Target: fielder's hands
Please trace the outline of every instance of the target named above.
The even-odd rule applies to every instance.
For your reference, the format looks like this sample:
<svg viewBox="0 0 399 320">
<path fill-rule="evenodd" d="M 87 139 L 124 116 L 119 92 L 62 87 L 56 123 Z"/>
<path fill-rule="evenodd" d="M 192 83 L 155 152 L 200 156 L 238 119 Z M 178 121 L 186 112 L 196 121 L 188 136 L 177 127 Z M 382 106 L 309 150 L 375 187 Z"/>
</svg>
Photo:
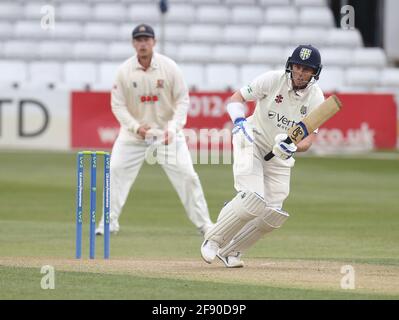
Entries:
<svg viewBox="0 0 399 320">
<path fill-rule="evenodd" d="M 148 146 L 149 145 L 168 145 L 172 143 L 174 139 L 175 135 L 173 131 L 167 129 L 165 130 L 155 128 L 151 128 L 146 125 L 144 125 L 140 127 L 139 126 L 138 133 L 141 137 L 143 133 L 144 135 L 144 139 Z"/>
<path fill-rule="evenodd" d="M 237 118 L 234 122 L 234 129 L 233 127 L 232 134 L 234 135 L 241 132 L 241 133 L 245 138 L 246 140 L 252 144 L 254 141 L 254 130 L 253 126 L 249 123 L 247 121 L 245 118 Z"/>
<path fill-rule="evenodd" d="M 141 125 L 137 130 L 137 134 L 141 136 L 144 140 L 146 138 L 147 132 L 147 131 L 151 129 L 151 127 L 149 125 L 145 124 Z"/>
<path fill-rule="evenodd" d="M 274 155 L 284 160 L 286 160 L 293 156 L 297 149 L 297 146 L 293 143 L 287 144 L 289 143 L 284 142 L 284 140 L 289 136 L 286 134 L 277 134 L 275 138 L 275 144 L 273 147 L 272 151 Z"/>
</svg>

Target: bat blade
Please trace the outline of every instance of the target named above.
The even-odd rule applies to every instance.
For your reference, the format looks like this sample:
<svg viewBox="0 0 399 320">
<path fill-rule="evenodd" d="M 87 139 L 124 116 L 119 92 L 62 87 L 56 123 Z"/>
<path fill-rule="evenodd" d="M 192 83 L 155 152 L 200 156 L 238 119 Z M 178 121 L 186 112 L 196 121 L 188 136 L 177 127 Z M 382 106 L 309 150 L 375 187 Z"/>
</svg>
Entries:
<svg viewBox="0 0 399 320">
<path fill-rule="evenodd" d="M 315 109 L 300 122 L 291 128 L 287 131 L 288 137 L 284 142 L 297 144 L 305 138 L 311 133 L 324 123 L 331 118 L 341 109 L 342 105 L 341 101 L 339 100 L 337 96 L 333 95 L 328 98 Z M 263 159 L 267 161 L 273 158 L 274 154 L 270 151 Z"/>
</svg>

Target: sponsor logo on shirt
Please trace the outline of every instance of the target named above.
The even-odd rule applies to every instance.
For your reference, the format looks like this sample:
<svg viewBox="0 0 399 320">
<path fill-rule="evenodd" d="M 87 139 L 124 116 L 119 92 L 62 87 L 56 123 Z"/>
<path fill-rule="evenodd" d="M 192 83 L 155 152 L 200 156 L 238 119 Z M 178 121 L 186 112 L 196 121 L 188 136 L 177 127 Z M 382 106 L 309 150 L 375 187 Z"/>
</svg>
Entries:
<svg viewBox="0 0 399 320">
<path fill-rule="evenodd" d="M 296 123 L 294 120 L 291 120 L 286 117 L 286 116 L 273 111 L 268 111 L 268 118 L 271 120 L 275 120 L 276 122 L 276 126 L 285 130 L 287 130 L 297 124 Z"/>
<path fill-rule="evenodd" d="M 146 103 L 157 102 L 158 100 L 158 96 L 154 95 L 152 96 L 141 96 L 140 98 L 141 102 L 145 103 L 148 102 Z"/>
</svg>

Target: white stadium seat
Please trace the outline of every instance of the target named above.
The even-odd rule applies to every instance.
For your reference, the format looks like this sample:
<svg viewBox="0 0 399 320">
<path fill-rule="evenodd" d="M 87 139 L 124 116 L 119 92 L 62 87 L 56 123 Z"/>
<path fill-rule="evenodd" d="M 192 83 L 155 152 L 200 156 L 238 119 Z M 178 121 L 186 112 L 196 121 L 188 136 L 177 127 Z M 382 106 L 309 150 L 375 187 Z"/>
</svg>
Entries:
<svg viewBox="0 0 399 320">
<path fill-rule="evenodd" d="M 222 1 L 227 1 L 225 0 L 189 0 L 192 4 L 195 4 L 199 5 L 203 4 L 218 5 L 222 4 Z M 176 2 L 189 2 L 186 0 L 173 0 Z"/>
<path fill-rule="evenodd" d="M 8 20 L 13 21 L 16 19 L 21 18 L 23 10 L 23 7 L 19 4 L 12 2 L 3 2 L 5 3 L 0 3 L 0 19 L 1 21 Z"/>
<path fill-rule="evenodd" d="M 327 4 L 326 0 L 294 0 L 294 2 L 293 4 L 298 7 L 307 6 L 327 6 Z"/>
<path fill-rule="evenodd" d="M 243 64 L 245 65 L 241 65 L 239 73 L 239 81 L 240 87 L 242 87 L 249 84 L 257 77 L 268 71 L 272 70 L 273 69 L 271 65 L 263 64 Z"/>
<path fill-rule="evenodd" d="M 386 56 L 384 50 L 380 48 L 357 48 L 354 52 L 354 62 L 356 66 L 382 67 L 386 66 L 387 62 Z"/>
<path fill-rule="evenodd" d="M 188 37 L 187 32 L 187 26 L 183 24 L 166 24 L 165 27 L 165 40 L 168 41 L 177 41 L 181 42 L 185 41 Z"/>
<path fill-rule="evenodd" d="M 217 23 L 224 24 L 228 22 L 230 15 L 231 14 L 229 9 L 224 6 L 223 6 L 202 5 L 204 6 L 199 6 L 196 11 L 196 17 L 198 22 L 205 23 Z"/>
<path fill-rule="evenodd" d="M 210 64 L 205 67 L 206 86 L 215 90 L 224 90 L 228 88 L 234 89 L 238 89 L 238 71 L 237 67 L 233 64 Z"/>
<path fill-rule="evenodd" d="M 328 31 L 328 39 L 327 41 L 328 45 L 336 47 L 345 47 L 350 48 L 361 47 L 363 44 L 362 38 L 360 33 L 358 29 L 351 30 L 347 30 L 335 28 L 333 28 Z"/>
<path fill-rule="evenodd" d="M 126 41 L 127 42 L 113 42 L 109 45 L 107 57 L 112 60 L 120 60 L 121 62 L 125 60 L 134 55 L 134 49 L 131 43 Z"/>
<path fill-rule="evenodd" d="M 236 45 L 217 45 L 214 49 L 212 58 L 216 62 L 225 62 L 238 63 L 242 63 L 246 61 L 248 56 L 247 48 L 242 46 Z"/>
<path fill-rule="evenodd" d="M 39 39 L 48 37 L 52 34 L 50 30 L 48 30 L 42 29 L 40 23 L 36 21 L 35 22 L 27 21 L 22 21 L 22 20 L 15 23 L 14 32 L 15 37 L 16 37 L 20 39 Z"/>
<path fill-rule="evenodd" d="M 299 21 L 301 25 L 314 26 L 326 27 L 331 28 L 334 26 L 334 20 L 332 12 L 329 7 L 304 7 L 300 9 L 299 17 Z"/>
<path fill-rule="evenodd" d="M 128 16 L 129 20 L 136 22 L 137 22 L 137 24 L 145 22 L 148 23 L 159 22 L 160 20 L 160 13 L 158 7 L 156 3 L 152 3 L 154 4 L 134 4 L 130 6 L 129 5 Z"/>
<path fill-rule="evenodd" d="M 11 40 L 13 41 L 8 41 L 4 43 L 3 50 L 3 56 L 8 58 L 11 59 L 29 59 L 36 58 L 38 55 L 38 44 L 34 42 L 30 41 L 19 41 Z"/>
<path fill-rule="evenodd" d="M 14 82 L 21 83 L 27 80 L 27 67 L 25 63 L 20 61 L 8 60 L 0 60 L 0 83 L 9 83 Z"/>
<path fill-rule="evenodd" d="M 326 44 L 327 44 L 327 40 L 328 32 L 327 30 L 323 28 L 301 27 L 297 27 L 293 29 L 292 38 L 292 40 L 294 45 L 303 44 L 309 44 L 313 45 L 318 48 Z"/>
<path fill-rule="evenodd" d="M 399 87 L 385 87 L 377 86 L 379 87 L 374 87 L 372 88 L 372 92 L 380 94 L 392 94 L 397 96 L 398 98 L 399 96 Z"/>
<path fill-rule="evenodd" d="M 387 69 L 383 69 L 381 73 L 381 84 L 382 86 L 386 86 L 395 87 L 398 92 L 399 88 L 399 68 L 385 68 Z"/>
<path fill-rule="evenodd" d="M 248 62 L 258 63 L 262 63 L 270 65 L 279 64 L 284 65 L 288 57 L 286 56 L 284 50 L 280 47 L 276 46 L 257 45 L 250 47 L 248 54 Z"/>
<path fill-rule="evenodd" d="M 81 24 L 73 22 L 56 22 L 56 28 L 50 32 L 52 32 L 52 34 L 53 38 L 58 40 L 81 39 L 83 34 L 83 28 Z"/>
<path fill-rule="evenodd" d="M 128 18 L 127 13 L 125 6 L 121 4 L 108 3 L 106 4 L 100 4 L 96 5 L 94 9 L 93 14 L 94 19 L 98 20 L 99 21 L 110 21 L 121 22 Z"/>
<path fill-rule="evenodd" d="M 196 14 L 194 7 L 190 5 L 185 4 L 179 5 L 175 5 L 171 6 L 170 9 L 167 14 L 167 18 L 169 22 L 173 22 L 190 23 L 195 20 Z"/>
<path fill-rule="evenodd" d="M 371 92 L 371 87 L 367 86 L 354 86 L 342 85 L 337 91 L 338 93 L 355 94 L 365 94 Z"/>
<path fill-rule="evenodd" d="M 95 85 L 97 84 L 93 84 L 93 89 L 104 89 L 111 90 L 117 74 L 118 68 L 120 64 L 119 63 L 107 62 L 103 62 L 98 65 L 99 73 L 99 79 L 98 86 Z"/>
<path fill-rule="evenodd" d="M 13 38 L 14 28 L 12 23 L 10 22 L 5 22 L 1 21 L 0 24 L 0 39 L 4 39 L 4 40 Z"/>
<path fill-rule="evenodd" d="M 95 63 L 87 62 L 66 62 L 63 69 L 64 75 L 64 83 L 68 88 L 73 89 L 83 89 L 86 85 L 94 83 L 97 81 L 97 67 Z"/>
<path fill-rule="evenodd" d="M 265 12 L 265 22 L 268 24 L 278 25 L 291 26 L 296 26 L 298 23 L 299 15 L 298 10 L 294 7 L 283 6 L 279 6 L 277 7 L 269 7 Z"/>
<path fill-rule="evenodd" d="M 346 81 L 345 85 L 352 86 L 366 87 L 370 87 L 377 86 L 380 81 L 380 73 L 378 69 L 374 68 L 355 67 L 353 68 L 348 68 L 345 75 Z"/>
<path fill-rule="evenodd" d="M 231 15 L 231 22 L 237 24 L 262 24 L 264 21 L 264 14 L 263 10 L 258 7 L 242 6 L 236 6 L 232 8 Z"/>
<path fill-rule="evenodd" d="M 251 5 L 255 5 L 257 0 L 224 0 L 224 3 L 228 5 L 238 5 L 236 4 L 243 5 L 247 5 L 247 6 Z"/>
<path fill-rule="evenodd" d="M 46 62 L 43 61 L 39 62 L 34 62 L 30 63 L 28 67 L 29 73 L 29 81 L 32 83 L 58 83 L 62 81 L 62 64 L 55 62 Z"/>
<path fill-rule="evenodd" d="M 264 26 L 259 29 L 258 34 L 258 42 L 260 43 L 264 43 L 268 45 L 272 45 L 276 44 L 281 45 L 287 45 L 291 43 L 291 29 L 287 27 L 277 26 Z"/>
<path fill-rule="evenodd" d="M 79 41 L 74 44 L 73 49 L 73 55 L 76 59 L 83 60 L 99 60 L 103 59 L 107 56 L 108 48 L 105 44 L 101 42 L 85 41 Z"/>
<path fill-rule="evenodd" d="M 192 44 L 182 44 L 179 49 L 178 55 L 178 59 L 179 61 L 200 62 L 209 62 L 210 57 L 212 57 L 212 51 L 210 46 L 208 45 Z"/>
<path fill-rule="evenodd" d="M 35 20 L 40 23 L 40 21 L 44 15 L 49 13 L 48 8 L 43 8 L 44 3 L 26 3 L 24 7 L 23 8 L 23 16 L 27 19 L 31 20 Z M 20 13 L 19 18 L 20 20 L 22 17 Z M 55 10 L 54 13 L 55 15 Z"/>
<path fill-rule="evenodd" d="M 224 40 L 223 39 L 223 34 L 222 29 L 221 27 L 216 25 L 198 24 L 195 24 L 188 28 L 188 40 L 192 42 L 206 42 L 219 43 Z"/>
<path fill-rule="evenodd" d="M 167 56 L 172 59 L 176 61 L 178 59 L 178 55 L 179 51 L 177 46 L 166 42 L 162 52 L 161 49 L 162 49 L 159 42 L 158 43 L 155 48 L 156 51 Z"/>
<path fill-rule="evenodd" d="M 91 20 L 92 12 L 90 5 L 82 3 L 74 3 L 72 4 L 61 4 L 55 11 L 56 15 L 56 19 L 77 21 L 87 21 Z"/>
<path fill-rule="evenodd" d="M 259 0 L 259 2 L 262 6 L 266 7 L 271 6 L 290 6 L 291 4 L 291 0 Z"/>
<path fill-rule="evenodd" d="M 353 66 L 353 54 L 352 50 L 344 48 L 343 48 L 324 47 L 326 48 L 320 48 L 320 52 L 321 56 L 322 64 L 326 66 L 335 66 L 346 67 Z"/>
<path fill-rule="evenodd" d="M 121 24 L 119 28 L 119 34 L 115 36 L 115 40 L 119 39 L 127 41 L 131 41 L 132 39 L 132 32 L 136 24 L 128 23 L 123 23 L 125 24 Z M 154 27 L 153 25 L 152 27 Z"/>
<path fill-rule="evenodd" d="M 319 80 L 317 82 L 323 92 L 334 92 L 340 90 L 340 89 L 344 84 L 344 75 L 345 77 L 344 71 L 342 68 L 334 67 L 327 66 L 322 69 Z"/>
<path fill-rule="evenodd" d="M 119 37 L 119 28 L 117 25 L 109 23 L 102 23 L 98 22 L 96 23 L 87 23 L 84 27 L 84 37 L 88 40 L 114 40 Z"/>
<path fill-rule="evenodd" d="M 224 41 L 227 42 L 243 44 L 247 43 L 250 44 L 256 43 L 257 30 L 256 27 L 250 26 L 239 26 L 236 25 L 232 26 L 226 26 L 224 29 L 223 33 Z"/>
<path fill-rule="evenodd" d="M 204 85 L 205 81 L 204 67 L 200 64 L 189 64 L 183 63 L 178 65 L 181 69 L 185 80 L 186 81 L 189 88 L 193 88 L 193 87 L 197 89 L 201 88 Z"/>
<path fill-rule="evenodd" d="M 41 59 L 59 59 L 64 60 L 69 58 L 73 55 L 72 54 L 71 50 L 72 46 L 70 42 L 59 42 L 47 41 L 43 41 L 39 43 L 38 54 Z"/>
</svg>

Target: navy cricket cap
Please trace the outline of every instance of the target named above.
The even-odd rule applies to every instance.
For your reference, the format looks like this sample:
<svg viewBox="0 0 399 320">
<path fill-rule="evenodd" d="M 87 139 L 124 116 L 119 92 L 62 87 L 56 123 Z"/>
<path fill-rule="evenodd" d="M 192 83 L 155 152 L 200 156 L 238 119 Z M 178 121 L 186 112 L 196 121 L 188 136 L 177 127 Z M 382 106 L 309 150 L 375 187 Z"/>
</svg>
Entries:
<svg viewBox="0 0 399 320">
<path fill-rule="evenodd" d="M 150 26 L 146 24 L 141 24 L 137 26 L 136 26 L 133 31 L 132 34 L 132 38 L 135 39 L 141 36 L 155 38 L 155 34 L 153 28 Z"/>
</svg>

